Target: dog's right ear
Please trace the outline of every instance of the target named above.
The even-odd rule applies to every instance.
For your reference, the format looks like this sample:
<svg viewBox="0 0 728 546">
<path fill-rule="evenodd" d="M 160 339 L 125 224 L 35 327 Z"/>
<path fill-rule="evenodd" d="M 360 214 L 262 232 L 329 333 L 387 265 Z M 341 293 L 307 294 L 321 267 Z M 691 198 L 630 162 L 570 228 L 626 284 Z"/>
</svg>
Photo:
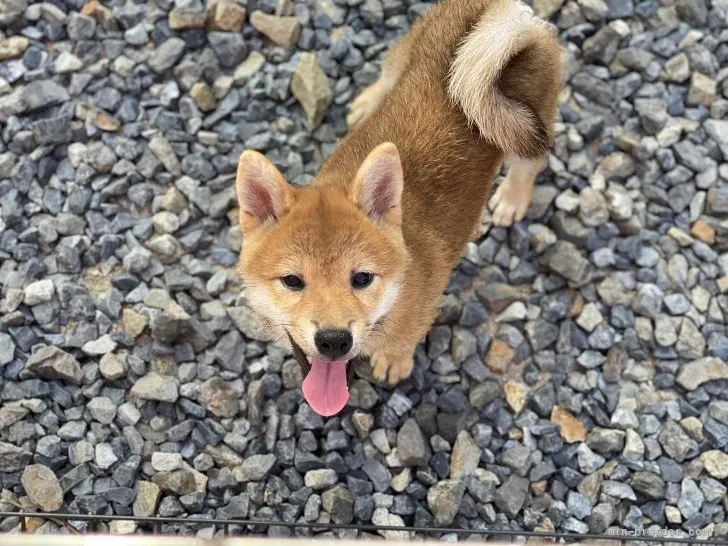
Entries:
<svg viewBox="0 0 728 546">
<path fill-rule="evenodd" d="M 268 221 L 278 221 L 287 213 L 293 203 L 293 190 L 275 166 L 265 157 L 260 153 L 250 150 L 245 150 L 241 155 L 237 171 L 236 190 L 239 205 L 241 230 L 245 233 L 249 233 Z"/>
</svg>

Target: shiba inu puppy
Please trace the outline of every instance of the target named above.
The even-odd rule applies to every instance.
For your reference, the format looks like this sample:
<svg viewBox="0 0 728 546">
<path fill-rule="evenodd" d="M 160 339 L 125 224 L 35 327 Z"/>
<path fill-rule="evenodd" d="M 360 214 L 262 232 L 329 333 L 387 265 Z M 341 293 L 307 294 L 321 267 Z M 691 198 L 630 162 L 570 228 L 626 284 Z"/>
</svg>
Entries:
<svg viewBox="0 0 728 546">
<path fill-rule="evenodd" d="M 411 375 L 414 349 L 435 320 L 441 295 L 490 195 L 493 181 L 504 160 L 510 165 L 507 177 L 490 201 L 495 225 L 508 225 L 522 218 L 528 206 L 534 181 L 546 162 L 561 84 L 560 48 L 550 26 L 516 0 L 444 0 L 433 7 L 388 54 L 380 78 L 354 101 L 347 121 L 354 128 L 338 145 L 309 187 L 292 188 L 270 161 L 255 151 L 245 151 L 240 158 L 236 181 L 243 241 L 240 263 L 248 305 L 263 317 L 272 337 L 291 347 L 306 375 L 302 388 L 306 400 L 317 413 L 330 417 L 347 405 L 350 360 L 369 355 L 374 378 L 394 384 Z"/>
</svg>

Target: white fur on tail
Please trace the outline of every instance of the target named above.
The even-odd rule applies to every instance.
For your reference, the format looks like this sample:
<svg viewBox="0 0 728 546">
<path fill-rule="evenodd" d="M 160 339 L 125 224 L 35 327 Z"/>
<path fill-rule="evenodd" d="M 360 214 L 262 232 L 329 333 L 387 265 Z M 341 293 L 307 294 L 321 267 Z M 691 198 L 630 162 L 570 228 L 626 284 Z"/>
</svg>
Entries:
<svg viewBox="0 0 728 546">
<path fill-rule="evenodd" d="M 500 92 L 497 85 L 501 72 L 513 57 L 534 42 L 550 38 L 549 24 L 533 15 L 531 8 L 517 0 L 494 0 L 479 22 L 460 45 L 450 70 L 449 93 L 452 100 L 460 106 L 468 120 L 478 127 L 483 137 L 510 156 L 522 156 L 522 147 L 518 144 L 532 139 L 538 123 L 534 113 L 524 104 L 509 99 Z"/>
</svg>

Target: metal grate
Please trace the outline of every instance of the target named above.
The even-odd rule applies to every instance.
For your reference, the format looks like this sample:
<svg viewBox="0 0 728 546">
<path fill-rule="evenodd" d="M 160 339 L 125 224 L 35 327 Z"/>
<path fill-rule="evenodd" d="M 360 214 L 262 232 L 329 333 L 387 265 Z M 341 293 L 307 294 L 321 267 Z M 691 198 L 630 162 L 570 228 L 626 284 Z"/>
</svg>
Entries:
<svg viewBox="0 0 728 546">
<path fill-rule="evenodd" d="M 21 530 L 26 531 L 26 518 L 30 517 L 70 523 L 75 521 L 105 523 L 113 521 L 132 521 L 150 528 L 153 534 L 161 534 L 163 524 L 183 524 L 221 527 L 224 536 L 231 536 L 231 527 L 239 527 L 256 526 L 319 530 L 352 530 L 375 533 L 379 531 L 403 531 L 425 535 L 451 534 L 506 539 L 512 542 L 519 538 L 538 539 L 545 541 L 576 542 L 593 541 L 616 541 L 623 544 L 630 543 L 706 544 L 712 546 L 728 546 L 728 538 L 720 539 L 701 538 L 700 534 L 684 537 L 673 536 L 666 533 L 657 537 L 646 534 L 631 533 L 625 530 L 617 534 L 583 534 L 552 532 L 519 531 L 496 529 L 478 530 L 432 527 L 411 527 L 322 523 L 315 523 L 268 521 L 263 520 L 147 517 L 131 516 L 51 513 L 33 512 L 0 512 L 0 518 L 16 517 L 20 519 Z"/>
</svg>

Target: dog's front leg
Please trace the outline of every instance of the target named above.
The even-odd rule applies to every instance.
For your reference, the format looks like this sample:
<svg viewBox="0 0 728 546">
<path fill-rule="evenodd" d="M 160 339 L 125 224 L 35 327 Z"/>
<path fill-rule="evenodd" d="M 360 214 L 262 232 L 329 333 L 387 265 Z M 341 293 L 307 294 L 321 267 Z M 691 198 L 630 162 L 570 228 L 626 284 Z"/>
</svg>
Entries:
<svg viewBox="0 0 728 546">
<path fill-rule="evenodd" d="M 443 279 L 433 279 L 432 283 L 425 283 L 427 290 L 416 290 L 410 285 L 405 288 L 399 302 L 384 324 L 387 335 L 377 338 L 372 345 L 371 361 L 372 376 L 378 381 L 386 380 L 393 386 L 411 375 L 414 365 L 414 355 L 417 346 L 429 330 L 438 312 L 437 303 L 444 287 L 444 281 L 436 282 Z"/>
<path fill-rule="evenodd" d="M 396 354 L 380 351 L 376 351 L 371 357 L 372 374 L 375 379 L 379 381 L 387 380 L 392 386 L 409 377 L 412 372 L 414 363 L 414 354 L 415 348 L 414 346 L 403 351 L 399 349 Z"/>
</svg>

